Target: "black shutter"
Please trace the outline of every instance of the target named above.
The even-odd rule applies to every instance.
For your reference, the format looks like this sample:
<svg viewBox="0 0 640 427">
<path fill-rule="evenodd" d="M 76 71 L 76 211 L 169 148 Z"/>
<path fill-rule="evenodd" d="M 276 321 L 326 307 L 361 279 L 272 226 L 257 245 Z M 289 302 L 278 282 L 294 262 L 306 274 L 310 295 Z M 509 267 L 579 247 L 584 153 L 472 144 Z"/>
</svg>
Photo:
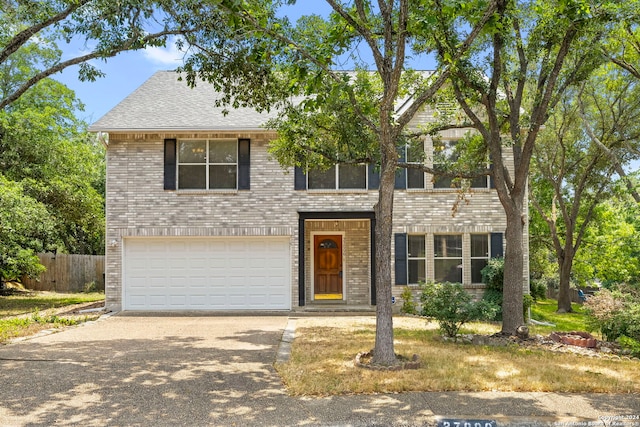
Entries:
<svg viewBox="0 0 640 427">
<path fill-rule="evenodd" d="M 491 233 L 491 258 L 503 257 L 503 233 Z"/>
<path fill-rule="evenodd" d="M 368 164 L 368 189 L 373 190 L 377 189 L 379 188 L 380 180 L 380 174 L 378 170 L 376 170 L 376 165 L 374 164 Z"/>
<path fill-rule="evenodd" d="M 407 233 L 398 233 L 394 235 L 395 249 L 395 261 L 394 265 L 395 269 L 395 285 L 407 285 L 408 280 L 407 275 Z"/>
<path fill-rule="evenodd" d="M 239 139 L 238 144 L 238 190 L 250 190 L 250 139 Z"/>
<path fill-rule="evenodd" d="M 297 166 L 295 166 L 294 171 L 294 189 L 297 190 L 306 190 L 306 174 L 305 174 L 303 169 Z"/>
<path fill-rule="evenodd" d="M 406 168 L 396 168 L 395 185 L 394 189 L 407 189 L 407 172 Z M 399 152 L 399 162 L 405 162 L 406 158 L 406 147 L 403 147 L 398 150 Z"/>
<path fill-rule="evenodd" d="M 164 190 L 176 190 L 176 157 L 177 143 L 176 139 L 164 139 Z"/>
</svg>

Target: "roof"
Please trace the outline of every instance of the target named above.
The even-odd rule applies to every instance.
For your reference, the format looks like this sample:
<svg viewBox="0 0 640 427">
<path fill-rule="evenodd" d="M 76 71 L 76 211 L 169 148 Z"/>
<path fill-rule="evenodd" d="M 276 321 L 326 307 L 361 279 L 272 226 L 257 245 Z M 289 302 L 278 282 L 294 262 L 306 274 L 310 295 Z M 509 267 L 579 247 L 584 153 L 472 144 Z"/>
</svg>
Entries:
<svg viewBox="0 0 640 427">
<path fill-rule="evenodd" d="M 186 131 L 255 130 L 264 130 L 262 126 L 267 120 L 276 116 L 276 111 L 259 113 L 250 108 L 226 108 L 229 114 L 223 115 L 225 107 L 215 107 L 215 100 L 221 98 L 221 94 L 216 92 L 212 85 L 202 82 L 194 88 L 190 88 L 185 80 L 179 81 L 179 74 L 174 71 L 160 71 L 152 75 L 149 79 L 117 105 L 89 127 L 89 131 L 94 132 Z"/>
</svg>

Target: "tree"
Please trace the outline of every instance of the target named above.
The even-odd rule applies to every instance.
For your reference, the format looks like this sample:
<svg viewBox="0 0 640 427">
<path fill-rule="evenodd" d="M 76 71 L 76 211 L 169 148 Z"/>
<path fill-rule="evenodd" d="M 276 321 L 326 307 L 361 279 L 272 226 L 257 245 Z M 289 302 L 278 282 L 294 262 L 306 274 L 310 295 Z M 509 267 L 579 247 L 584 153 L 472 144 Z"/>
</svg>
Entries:
<svg viewBox="0 0 640 427">
<path fill-rule="evenodd" d="M 395 364 L 391 304 L 391 248 L 394 180 L 399 161 L 398 150 L 410 141 L 409 122 L 427 102 L 432 102 L 456 64 L 466 53 L 494 12 L 495 2 L 462 2 L 444 6 L 437 2 L 413 2 L 406 0 L 383 2 L 326 0 L 332 11 L 327 19 L 314 15 L 302 17 L 295 25 L 276 13 L 281 2 L 211 2 L 209 10 L 200 3 L 184 2 L 172 15 L 187 27 L 199 27 L 203 31 L 187 35 L 184 40 L 195 49 L 185 65 L 189 83 L 196 84 L 198 76 L 228 95 L 220 103 L 249 106 L 259 109 L 279 108 L 279 118 L 271 123 L 279 135 L 270 151 L 283 167 L 367 162 L 379 164 L 380 174 L 379 198 L 375 207 L 376 223 L 376 337 L 373 362 L 384 365 Z M 443 59 L 437 71 L 429 75 L 412 72 L 407 61 L 410 55 L 427 55 L 432 51 L 433 33 L 440 29 L 435 23 L 444 19 L 460 42 Z M 397 100 L 408 97 L 412 100 L 407 109 L 399 114 L 395 108 Z M 345 62 L 354 66 L 354 73 L 336 72 Z M 460 17 L 454 13 L 461 8 L 468 8 L 470 16 Z"/>
<path fill-rule="evenodd" d="M 9 180 L 0 173 L 0 289 L 3 288 L 5 279 L 16 279 L 25 274 L 35 276 L 43 270 L 38 258 L 35 254 L 44 250 L 50 242 L 55 239 L 54 226 L 47 213 L 46 207 L 41 203 L 25 195 L 20 185 Z"/>
<path fill-rule="evenodd" d="M 640 81 L 640 69 L 637 64 L 640 62 L 640 28 L 638 20 L 639 14 L 633 8 L 629 18 L 621 20 L 612 33 L 602 48 L 604 55 L 621 70 L 637 81 Z M 640 203 L 640 194 L 627 177 L 626 172 L 622 166 L 620 160 L 614 151 L 607 149 L 604 145 L 600 144 L 600 148 L 603 149 L 616 168 L 616 172 L 621 178 L 626 185 L 629 192 L 637 203 Z M 630 2 L 629 8 L 637 7 L 636 2 Z M 636 155 L 640 156 L 640 152 L 636 147 L 635 151 Z M 592 137 L 595 143 L 598 143 L 597 138 Z M 586 131 L 591 132 L 591 130 L 588 126 Z M 626 151 L 630 151 L 628 145 Z"/>
<path fill-rule="evenodd" d="M 162 7 L 171 5 L 172 1 L 128 0 L 115 2 L 110 0 L 50 0 L 41 2 L 6 0 L 1 3 L 0 26 L 0 67 L 19 68 L 20 62 L 29 61 L 31 65 L 24 74 L 12 81 L 3 81 L 3 93 L 0 102 L 0 111 L 12 104 L 30 88 L 42 80 L 70 66 L 80 65 L 80 80 L 92 81 L 104 74 L 87 61 L 95 59 L 105 60 L 124 51 L 143 49 L 149 46 L 164 46 L 168 36 L 189 32 L 188 27 L 175 28 L 162 12 Z M 69 43 L 75 37 L 85 42 L 86 46 L 93 45 L 87 53 L 82 53 L 70 59 L 62 60 L 57 46 L 59 42 Z"/>
<path fill-rule="evenodd" d="M 604 201 L 596 208 L 592 225 L 584 236 L 583 250 L 577 253 L 574 263 L 574 278 L 580 283 L 595 279 L 601 282 L 604 287 L 610 287 L 616 284 L 628 284 L 638 286 L 640 282 L 640 206 L 622 189 L 623 185 L 619 181 L 614 196 Z"/>
<path fill-rule="evenodd" d="M 609 198 L 614 184 L 613 175 L 635 157 L 624 147 L 636 145 L 640 135 L 640 101 L 637 84 L 614 68 L 604 67 L 579 88 L 568 90 L 542 133 L 534 150 L 534 160 L 530 194 L 535 208 L 546 223 L 558 265 L 559 281 L 558 312 L 571 312 L 570 282 L 575 257 L 582 246 L 585 236 L 595 216 L 597 206 Z M 610 157 L 614 152 L 618 162 L 611 162 Z"/>
<path fill-rule="evenodd" d="M 75 118 L 75 110 L 82 107 L 72 91 L 53 79 L 42 79 L 9 106 L 0 111 L 0 187 L 2 200 L 0 210 L 2 226 L 0 250 L 0 268 L 3 277 L 14 279 L 26 274 L 31 275 L 37 274 L 41 268 L 36 252 L 53 251 L 80 253 L 104 253 L 104 148 L 86 133 L 86 123 Z M 0 89 L 3 95 L 10 92 L 28 77 L 31 66 L 38 63 L 37 57 L 55 58 L 59 52 L 44 45 L 40 46 L 31 45 L 14 53 L 11 59 L 0 66 Z"/>
<path fill-rule="evenodd" d="M 507 217 L 502 333 L 513 334 L 524 322 L 522 310 L 523 295 L 526 282 L 523 255 L 523 242 L 526 218 L 527 185 L 531 160 L 538 135 L 563 93 L 574 84 L 584 80 L 600 61 L 599 46 L 608 24 L 615 20 L 615 2 L 593 5 L 584 0 L 533 1 L 515 1 L 499 0 L 497 8 L 498 22 L 485 42 L 452 76 L 452 85 L 458 102 L 483 138 L 490 153 L 495 187 Z M 438 48 L 443 56 L 455 43 L 455 39 L 444 33 L 445 37 Z M 513 158 L 514 169 L 510 171 L 505 160 L 505 152 Z"/>
</svg>

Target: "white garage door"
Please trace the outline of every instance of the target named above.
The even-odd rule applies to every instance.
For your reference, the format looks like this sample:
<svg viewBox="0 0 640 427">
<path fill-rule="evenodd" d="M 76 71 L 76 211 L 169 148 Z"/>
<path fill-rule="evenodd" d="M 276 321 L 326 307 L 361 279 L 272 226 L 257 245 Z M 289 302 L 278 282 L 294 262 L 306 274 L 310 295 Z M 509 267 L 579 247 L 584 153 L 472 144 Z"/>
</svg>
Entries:
<svg viewBox="0 0 640 427">
<path fill-rule="evenodd" d="M 289 238 L 246 238 L 128 238 L 124 240 L 123 279 L 123 309 L 128 310 L 262 310 L 290 309 L 291 292 Z"/>
</svg>

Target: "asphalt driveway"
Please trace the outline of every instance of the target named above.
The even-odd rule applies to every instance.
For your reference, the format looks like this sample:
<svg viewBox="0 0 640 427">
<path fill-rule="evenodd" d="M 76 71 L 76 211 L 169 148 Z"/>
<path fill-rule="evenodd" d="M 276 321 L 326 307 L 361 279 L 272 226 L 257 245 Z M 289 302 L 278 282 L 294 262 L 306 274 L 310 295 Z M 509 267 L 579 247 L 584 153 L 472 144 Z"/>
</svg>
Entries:
<svg viewBox="0 0 640 427">
<path fill-rule="evenodd" d="M 209 425 L 260 424 L 265 412 L 285 404 L 286 394 L 278 376 L 272 366 L 280 339 L 287 322 L 287 317 L 242 317 L 145 315 L 141 316 L 114 316 L 60 332 L 0 347 L 0 425 Z"/>
</svg>

